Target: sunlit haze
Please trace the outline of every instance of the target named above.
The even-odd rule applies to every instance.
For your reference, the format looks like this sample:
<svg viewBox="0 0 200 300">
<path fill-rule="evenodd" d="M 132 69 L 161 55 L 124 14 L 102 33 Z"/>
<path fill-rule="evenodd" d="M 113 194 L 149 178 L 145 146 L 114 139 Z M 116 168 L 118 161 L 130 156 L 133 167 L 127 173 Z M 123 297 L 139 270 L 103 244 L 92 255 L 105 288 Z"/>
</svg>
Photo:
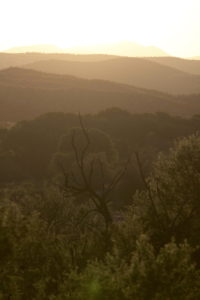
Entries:
<svg viewBox="0 0 200 300">
<path fill-rule="evenodd" d="M 93 0 L 55 0 L 7 0 L 0 2 L 0 25 L 1 31 L 0 50 L 4 50 L 13 47 L 40 44 L 53 44 L 63 48 L 70 47 L 119 42 L 124 40 L 152 46 L 158 47 L 172 55 L 179 56 L 193 56 L 200 55 L 200 23 L 199 19 L 200 5 L 199 0 L 129 0 L 103 0 L 99 1 Z"/>
</svg>

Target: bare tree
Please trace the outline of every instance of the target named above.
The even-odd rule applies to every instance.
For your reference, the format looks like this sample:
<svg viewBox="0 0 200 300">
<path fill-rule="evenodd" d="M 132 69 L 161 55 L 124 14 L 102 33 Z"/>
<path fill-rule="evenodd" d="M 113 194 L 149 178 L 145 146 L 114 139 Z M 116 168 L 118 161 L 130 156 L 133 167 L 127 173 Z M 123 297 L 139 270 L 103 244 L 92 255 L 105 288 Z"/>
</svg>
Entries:
<svg viewBox="0 0 200 300">
<path fill-rule="evenodd" d="M 77 179 L 77 175 L 75 175 L 73 171 L 67 172 L 64 167 L 60 165 L 63 174 L 65 179 L 64 188 L 66 195 L 71 196 L 85 195 L 88 202 L 91 201 L 93 204 L 93 208 L 89 210 L 82 219 L 86 218 L 89 214 L 93 213 L 97 214 L 102 217 L 105 225 L 105 229 L 104 233 L 108 233 L 109 229 L 113 222 L 113 217 L 110 208 L 110 195 L 116 187 L 124 175 L 128 166 L 129 158 L 120 169 L 115 172 L 111 179 L 107 183 L 105 176 L 105 172 L 104 165 L 101 159 L 97 157 L 91 159 L 88 167 L 88 156 L 89 150 L 91 143 L 89 134 L 86 128 L 83 123 L 82 117 L 79 114 L 79 120 L 81 131 L 83 135 L 85 141 L 85 145 L 80 149 L 77 143 L 77 133 L 74 129 L 71 136 L 71 144 L 75 158 L 75 163 L 78 170 L 80 180 Z M 91 183 L 97 169 L 100 175 L 101 189 L 98 189 Z"/>
</svg>

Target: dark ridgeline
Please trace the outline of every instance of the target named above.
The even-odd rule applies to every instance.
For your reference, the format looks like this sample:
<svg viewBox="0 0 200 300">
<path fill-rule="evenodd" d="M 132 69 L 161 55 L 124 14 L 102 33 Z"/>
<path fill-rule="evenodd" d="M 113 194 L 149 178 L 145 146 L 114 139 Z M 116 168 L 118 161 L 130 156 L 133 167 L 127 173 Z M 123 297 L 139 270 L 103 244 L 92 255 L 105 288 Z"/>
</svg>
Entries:
<svg viewBox="0 0 200 300">
<path fill-rule="evenodd" d="M 141 59 L 98 56 L 78 56 L 82 62 L 72 62 L 74 55 L 56 54 L 0 54 L 8 60 L 0 65 L 6 67 L 13 62 L 13 67 L 0 71 L 0 262 L 0 299 L 32 300 L 81 300 L 184 299 L 196 300 L 200 298 L 199 248 L 200 212 L 200 132 L 199 76 L 188 73 L 198 73 L 198 63 L 169 58 L 155 58 Z M 137 87 L 137 79 L 150 86 L 140 85 L 147 88 L 153 85 L 183 95 L 173 95 Z M 16 67 L 30 63 L 27 67 L 50 72 L 46 73 Z M 198 94 L 185 95 L 193 91 Z"/>
</svg>

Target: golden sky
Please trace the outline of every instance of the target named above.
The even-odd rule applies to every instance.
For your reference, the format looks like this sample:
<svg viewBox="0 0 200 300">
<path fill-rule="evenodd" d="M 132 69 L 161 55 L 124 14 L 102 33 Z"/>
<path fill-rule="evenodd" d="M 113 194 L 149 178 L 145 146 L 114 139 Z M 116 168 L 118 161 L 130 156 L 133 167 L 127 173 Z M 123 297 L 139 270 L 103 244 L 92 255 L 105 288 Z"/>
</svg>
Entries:
<svg viewBox="0 0 200 300">
<path fill-rule="evenodd" d="M 1 50 L 17 46 L 40 44 L 53 44 L 63 47 L 72 47 L 78 45 L 84 46 L 85 45 L 117 42 L 124 40 L 136 42 L 145 45 L 153 45 L 160 48 L 173 55 L 178 56 L 191 56 L 200 55 L 200 0 L 92 0 L 0 0 L 0 48 Z"/>
</svg>

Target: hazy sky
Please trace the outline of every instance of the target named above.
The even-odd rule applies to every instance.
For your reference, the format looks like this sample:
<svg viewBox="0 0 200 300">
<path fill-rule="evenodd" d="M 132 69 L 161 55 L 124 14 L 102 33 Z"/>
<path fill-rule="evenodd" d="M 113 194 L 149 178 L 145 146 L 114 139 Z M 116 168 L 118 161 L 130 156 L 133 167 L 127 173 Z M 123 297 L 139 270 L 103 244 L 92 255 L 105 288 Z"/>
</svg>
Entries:
<svg viewBox="0 0 200 300">
<path fill-rule="evenodd" d="M 0 48 L 1 50 L 15 46 L 20 46 L 38 44 L 55 44 L 62 47 L 70 47 L 76 45 L 82 45 L 107 43 L 125 40 L 137 42 L 146 45 L 153 45 L 161 48 L 172 55 L 183 56 L 191 56 L 200 55 L 200 0 L 0 0 Z"/>
</svg>

